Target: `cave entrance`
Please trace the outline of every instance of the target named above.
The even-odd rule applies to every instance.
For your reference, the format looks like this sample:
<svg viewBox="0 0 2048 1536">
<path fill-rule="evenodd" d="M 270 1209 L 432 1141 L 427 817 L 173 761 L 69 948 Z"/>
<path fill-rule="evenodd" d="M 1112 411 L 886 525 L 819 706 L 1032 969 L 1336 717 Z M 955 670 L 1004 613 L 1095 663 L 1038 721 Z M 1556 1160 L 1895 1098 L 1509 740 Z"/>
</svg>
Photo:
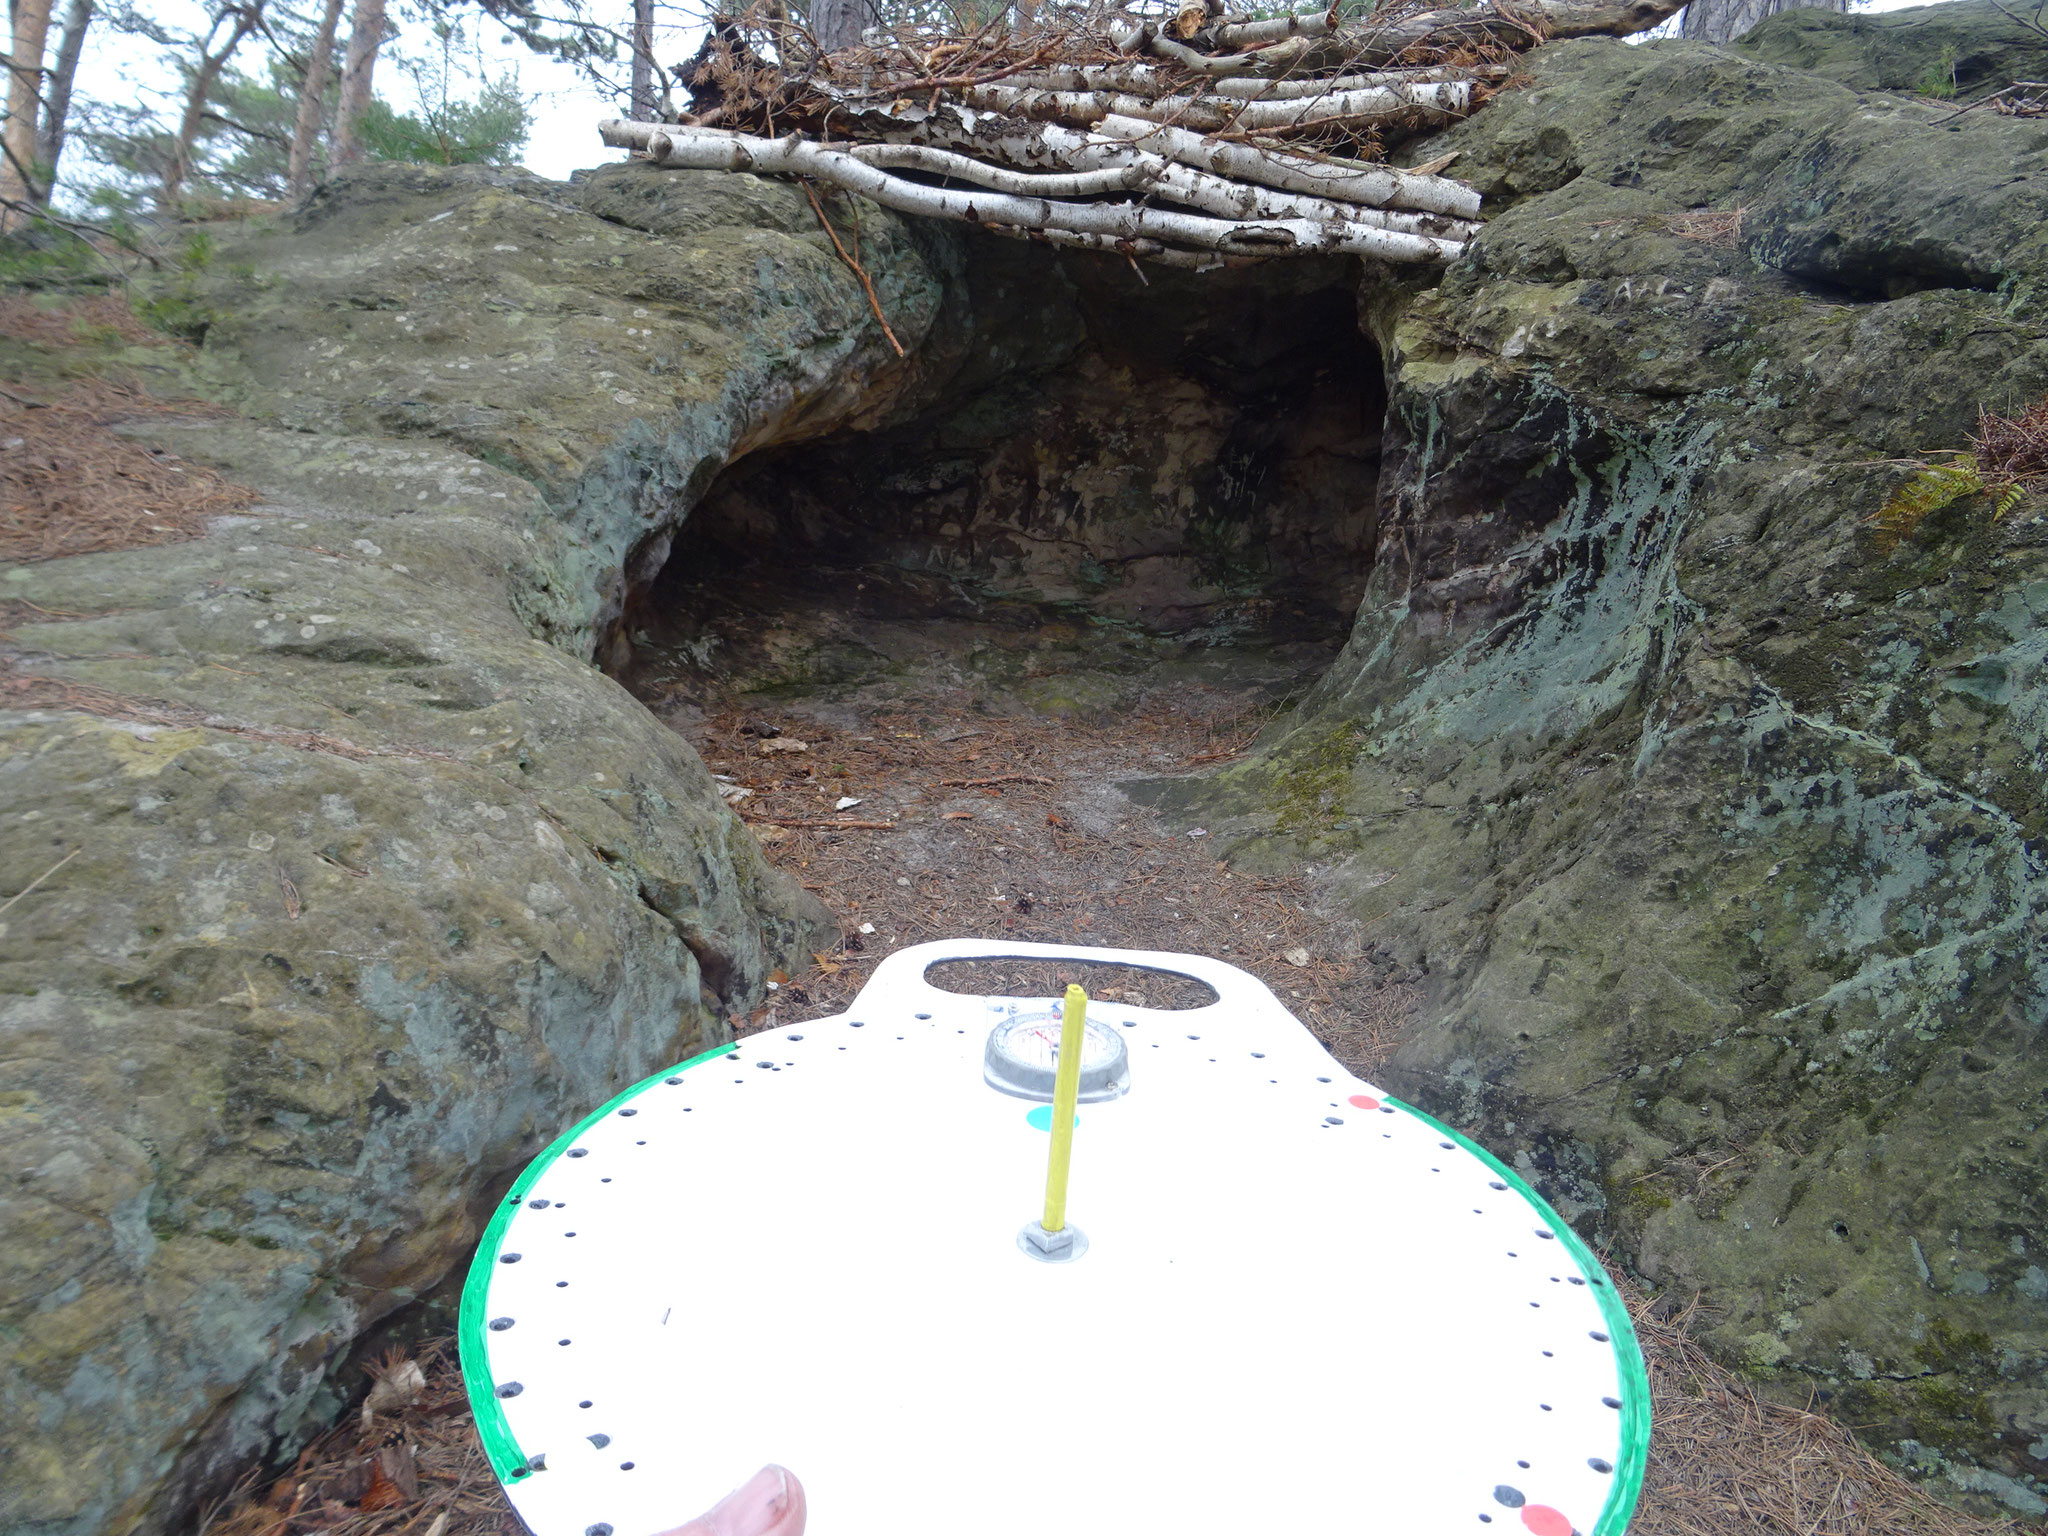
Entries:
<svg viewBox="0 0 2048 1536">
<path fill-rule="evenodd" d="M 693 744 L 775 864 L 820 898 L 841 924 L 841 938 L 733 1026 L 742 1035 L 846 1007 L 875 960 L 902 945 L 948 935 L 1200 953 L 1223 957 L 1258 973 L 1357 1072 L 1372 1069 L 1397 1037 L 1410 997 L 1358 961 L 1362 940 L 1343 915 L 1318 911 L 1298 878 L 1240 875 L 1218 860 L 1206 828 L 1165 825 L 1131 783 L 1210 769 L 1240 754 L 1274 713 L 1323 674 L 1345 639 L 1371 567 L 1385 389 L 1378 354 L 1358 328 L 1356 267 L 1292 262 L 1207 276 L 1148 272 L 985 238 L 970 240 L 955 333 L 924 344 L 947 357 L 889 423 L 751 454 L 718 477 L 672 540 L 665 565 L 628 593 L 622 679 Z M 1075 974 L 1113 1002 L 1158 999 L 1154 985 Z"/>
<path fill-rule="evenodd" d="M 1079 715 L 1128 709 L 1150 690 L 1194 684 L 1265 699 L 1297 690 L 1325 667 L 1347 632 L 1371 565 L 1384 389 L 1379 355 L 1357 324 L 1357 268 L 1348 262 L 1283 263 L 1219 274 L 1138 274 L 1129 265 L 981 239 L 971 242 L 953 334 L 926 344 L 943 358 L 893 425 L 756 452 L 728 467 L 688 516 L 660 573 L 634 590 L 624 622 L 632 656 L 621 677 L 661 712 L 695 717 L 753 703 L 852 702 L 950 689 L 972 692 L 982 708 Z"/>
</svg>

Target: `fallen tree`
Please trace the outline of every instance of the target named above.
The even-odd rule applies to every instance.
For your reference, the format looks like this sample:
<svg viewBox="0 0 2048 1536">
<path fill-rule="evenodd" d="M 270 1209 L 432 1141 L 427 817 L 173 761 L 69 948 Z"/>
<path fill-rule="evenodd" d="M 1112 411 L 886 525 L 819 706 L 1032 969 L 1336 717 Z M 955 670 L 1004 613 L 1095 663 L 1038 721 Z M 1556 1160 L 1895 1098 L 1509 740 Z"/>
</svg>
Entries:
<svg viewBox="0 0 2048 1536">
<path fill-rule="evenodd" d="M 1358 18 L 1332 8 L 1256 20 L 1223 10 L 1224 0 L 1197 0 L 1156 16 L 1099 1 L 1018 26 L 1004 20 L 964 33 L 912 26 L 868 32 L 859 48 L 821 51 L 781 8 L 717 20 L 699 56 L 681 73 L 693 90 L 690 110 L 665 123 L 612 119 L 599 125 L 603 140 L 666 167 L 802 176 L 902 212 L 961 220 L 1007 235 L 1197 268 L 1284 256 L 1347 253 L 1400 264 L 1452 260 L 1478 228 L 1479 194 L 1433 167 L 1404 171 L 1383 162 L 1388 149 L 1466 115 L 1513 82 L 1517 54 L 1551 37 L 1636 33 L 1676 12 L 1679 0 L 1532 0 L 1430 9 L 1391 3 Z"/>
</svg>

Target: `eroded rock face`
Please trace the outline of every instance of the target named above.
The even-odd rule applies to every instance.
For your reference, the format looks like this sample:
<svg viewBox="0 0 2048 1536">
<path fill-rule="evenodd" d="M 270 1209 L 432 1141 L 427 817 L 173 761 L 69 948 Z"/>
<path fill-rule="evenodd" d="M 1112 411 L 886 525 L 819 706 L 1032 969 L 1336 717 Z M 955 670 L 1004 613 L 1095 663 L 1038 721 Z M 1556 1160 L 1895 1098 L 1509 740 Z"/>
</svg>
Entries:
<svg viewBox="0 0 2048 1536">
<path fill-rule="evenodd" d="M 2048 1511 L 2048 1100 L 2044 725 L 2048 725 L 2048 529 L 2036 503 L 1995 524 L 1983 500 L 1950 508 L 1889 554 L 1867 523 L 1902 472 L 1881 462 L 1964 441 L 1981 403 L 2009 407 L 2048 393 L 2048 341 L 2038 297 L 2048 266 L 2048 126 L 1876 93 L 1698 44 L 1572 42 L 1530 55 L 1535 81 L 1428 146 L 1488 193 L 1492 222 L 1469 255 L 1426 292 L 1367 288 L 1364 314 L 1391 358 L 1378 559 L 1346 657 L 1263 756 L 1192 795 L 1209 827 L 1233 809 L 1241 858 L 1330 862 L 1334 889 L 1433 998 L 1390 1084 L 1514 1156 L 1580 1223 L 1656 1284 L 1704 1293 L 1715 1348 L 1803 1398 L 1810 1387 L 1905 1462 L 1992 1508 Z M 1762 27 L 1748 53 L 1770 56 L 1774 35 L 1853 35 L 1865 22 L 1799 11 Z M 2005 26 L 1991 7 L 1954 4 L 1942 25 Z"/>
<path fill-rule="evenodd" d="M 262 502 L 197 542 L 6 569 L 1 586 L 13 663 L 42 706 L 0 712 L 0 853 L 12 892 L 74 848 L 72 862 L 0 922 L 0 1529 L 75 1534 L 174 1529 L 259 1453 L 304 1439 L 357 1383 L 336 1373 L 362 1331 L 443 1280 L 465 1257 L 496 1190 L 549 1139 L 626 1084 L 724 1037 L 775 964 L 799 965 L 830 923 L 724 808 L 697 756 L 587 660 L 623 600 L 630 565 L 727 458 L 753 445 L 887 413 L 920 379 L 894 356 L 796 190 L 734 177 L 599 178 L 577 190 L 512 175 L 378 169 L 333 189 L 276 231 L 230 237 L 217 264 L 172 295 L 207 336 L 197 371 L 247 418 L 135 429 L 258 488 Z M 895 220 L 868 216 L 866 260 L 910 342 L 938 311 L 945 273 Z"/>
<path fill-rule="evenodd" d="M 701 561 L 743 566 L 762 557 L 841 567 L 883 565 L 945 577 L 991 595 L 1054 602 L 1152 630 L 1176 632 L 1232 618 L 1335 635 L 1349 622 L 1371 560 L 1383 398 L 1378 353 L 1354 325 L 1356 268 L 1346 261 L 1289 263 L 1200 276 L 1164 271 L 1141 278 L 1124 265 L 1061 258 L 1040 248 L 984 239 L 962 245 L 961 311 L 974 336 L 958 371 L 932 406 L 887 431 L 844 431 L 829 439 L 750 458 L 722 477 L 692 514 L 673 575 L 687 580 Z M 676 596 L 654 591 L 647 606 L 657 612 Z"/>
</svg>

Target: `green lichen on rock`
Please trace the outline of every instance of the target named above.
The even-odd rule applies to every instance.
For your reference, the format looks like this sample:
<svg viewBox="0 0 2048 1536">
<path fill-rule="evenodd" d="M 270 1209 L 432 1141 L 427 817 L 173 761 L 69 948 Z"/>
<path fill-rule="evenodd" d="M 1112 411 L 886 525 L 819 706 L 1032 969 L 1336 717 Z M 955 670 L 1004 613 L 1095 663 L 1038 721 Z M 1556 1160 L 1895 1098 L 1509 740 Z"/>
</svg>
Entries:
<svg viewBox="0 0 2048 1536">
<path fill-rule="evenodd" d="M 1795 30 L 1809 63 L 1930 22 L 1934 10 L 1874 18 L 1785 15 L 1742 48 L 1566 42 L 1530 55 L 1532 82 L 1427 146 L 1490 195 L 1488 229 L 1434 288 L 1367 292 L 1360 307 L 1390 361 L 1379 556 L 1345 658 L 1251 760 L 1164 795 L 1261 864 L 1332 858 L 1331 889 L 1431 999 L 1387 1079 L 1503 1151 L 1528 1149 L 1546 1189 L 1650 1281 L 1706 1295 L 1711 1346 L 1791 1394 L 1839 1395 L 1846 1419 L 1952 1494 L 2012 1513 L 2048 1510 L 2048 1225 L 2042 1169 L 2048 1150 L 2048 881 L 2043 881 L 2048 527 L 2029 506 L 1998 522 L 1958 506 L 1887 554 L 1867 522 L 1899 475 L 1880 462 L 1961 443 L 1982 404 L 2005 410 L 2048 393 L 2048 330 L 2035 297 L 2048 270 L 2048 126 L 1853 87 L 1890 83 L 1831 65 L 1832 80 L 1777 63 Z M 1995 37 L 1967 58 L 2010 47 L 2005 19 L 1988 4 L 1940 6 L 1943 37 Z"/>
</svg>

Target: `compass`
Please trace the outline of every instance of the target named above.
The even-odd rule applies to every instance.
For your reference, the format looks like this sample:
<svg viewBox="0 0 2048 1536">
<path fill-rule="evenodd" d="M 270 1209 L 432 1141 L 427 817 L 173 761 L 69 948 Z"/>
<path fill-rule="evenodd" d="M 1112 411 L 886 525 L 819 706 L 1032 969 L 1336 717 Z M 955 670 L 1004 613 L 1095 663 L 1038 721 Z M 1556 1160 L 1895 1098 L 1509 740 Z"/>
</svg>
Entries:
<svg viewBox="0 0 2048 1536">
<path fill-rule="evenodd" d="M 1057 1008 L 1011 1015 L 996 1025 L 988 1037 L 984 1058 L 984 1078 L 988 1085 L 1013 1096 L 1051 1104 L 1054 1098 L 1063 1017 Z M 1115 1099 L 1130 1091 L 1127 1048 L 1120 1031 L 1093 1017 L 1085 1020 L 1077 1103 L 1095 1103 Z"/>
</svg>

